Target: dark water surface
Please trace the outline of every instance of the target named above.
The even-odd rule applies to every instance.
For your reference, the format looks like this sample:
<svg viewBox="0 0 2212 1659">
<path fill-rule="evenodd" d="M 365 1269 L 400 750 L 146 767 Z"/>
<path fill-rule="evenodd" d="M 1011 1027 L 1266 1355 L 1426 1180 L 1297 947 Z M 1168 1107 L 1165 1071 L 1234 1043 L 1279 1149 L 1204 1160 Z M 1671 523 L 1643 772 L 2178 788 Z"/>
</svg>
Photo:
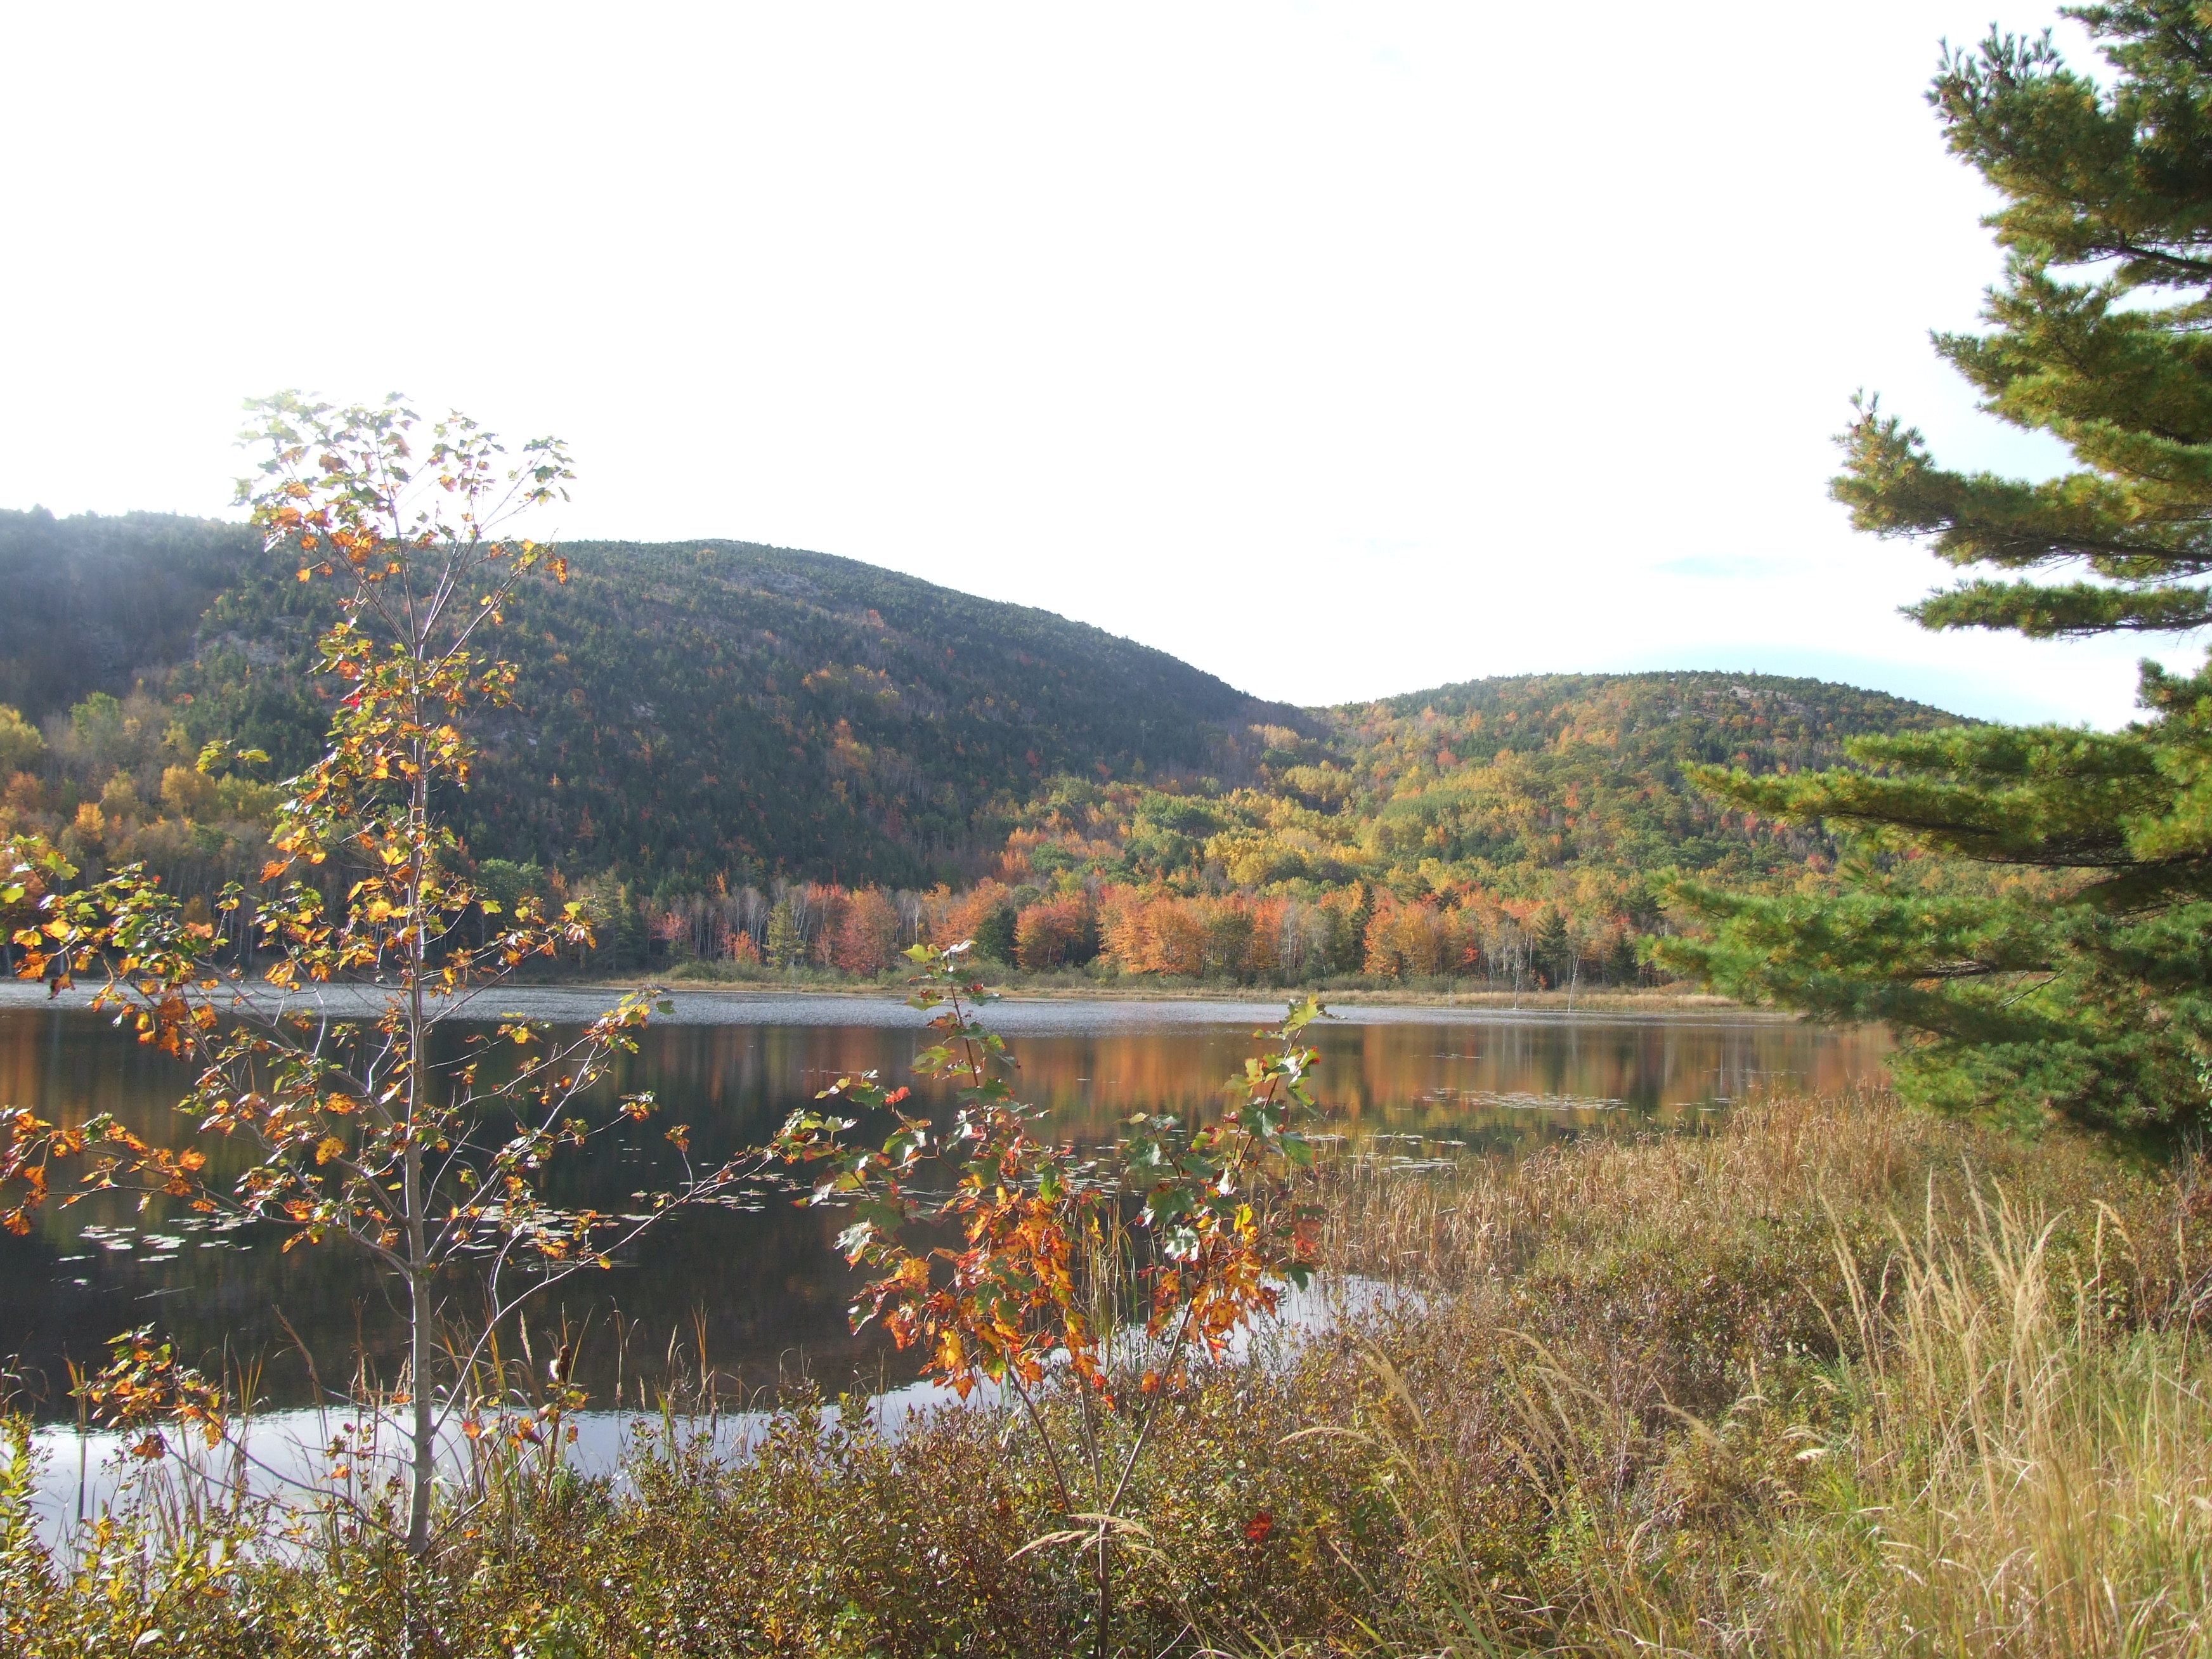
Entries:
<svg viewBox="0 0 2212 1659">
<path fill-rule="evenodd" d="M 1526 1149 L 1568 1137 L 1684 1126 L 1763 1085 L 1833 1091 L 1877 1073 L 1888 1042 L 1881 1034 L 1720 1016 L 1574 1016 L 1355 1007 L 1315 1034 L 1324 1059 L 1316 1089 L 1340 1133 L 1406 1162 Z M 315 1386 L 291 1332 L 313 1355 L 324 1387 L 343 1387 L 357 1363 L 388 1380 L 396 1368 L 395 1320 L 375 1275 L 343 1244 L 281 1250 L 267 1234 L 214 1243 L 160 1205 L 140 1215 L 132 1200 L 107 1196 L 44 1212 L 31 1237 L 0 1237 L 0 1353 L 46 1416 L 65 1407 L 68 1360 L 93 1361 L 118 1330 L 155 1323 L 204 1366 L 261 1359 L 260 1391 L 272 1407 L 310 1404 Z M 842 1218 L 777 1201 L 756 1212 L 708 1212 L 672 1216 L 612 1272 L 576 1278 L 550 1292 L 532 1326 L 592 1321 L 580 1379 L 602 1401 L 613 1385 L 617 1329 L 629 1330 L 626 1374 L 654 1370 L 672 1334 L 693 1349 L 702 1330 L 712 1364 L 755 1386 L 804 1370 L 833 1389 L 885 1375 L 878 1346 L 847 1330 L 852 1279 L 830 1246 Z M 648 1032 L 612 1087 L 658 1093 L 659 1121 L 568 1166 L 556 1197 L 619 1212 L 636 1188 L 658 1182 L 665 1124 L 685 1121 L 706 1158 L 760 1139 L 836 1075 L 872 1068 L 891 1081 L 906 1078 L 923 1017 L 896 1002 L 836 998 L 691 994 Z M 1276 1004 L 1022 1002 L 988 1011 L 1014 1047 L 1025 1098 L 1048 1105 L 1074 1139 L 1104 1141 L 1136 1109 L 1210 1113 Z M 183 1067 L 124 1038 L 88 1011 L 0 996 L 0 1107 L 23 1107 L 63 1124 L 112 1110 L 149 1139 L 173 1143 L 188 1126 L 172 1109 L 185 1080 Z M 502 993 L 498 1006 L 561 1020 L 604 1006 L 603 994 Z M 455 1279 L 456 1304 L 469 1303 L 470 1285 Z"/>
</svg>

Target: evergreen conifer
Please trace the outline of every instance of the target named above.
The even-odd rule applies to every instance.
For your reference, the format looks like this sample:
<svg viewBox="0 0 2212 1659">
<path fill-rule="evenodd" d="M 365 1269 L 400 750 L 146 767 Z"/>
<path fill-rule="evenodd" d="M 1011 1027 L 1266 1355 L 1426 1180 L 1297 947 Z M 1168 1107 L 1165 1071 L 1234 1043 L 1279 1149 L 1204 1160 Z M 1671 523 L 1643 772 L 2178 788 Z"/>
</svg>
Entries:
<svg viewBox="0 0 2212 1659">
<path fill-rule="evenodd" d="M 1012 903 L 1005 903 L 990 909 L 975 924 L 973 939 L 976 957 L 1000 964 L 1011 964 L 1015 961 L 1018 914 Z"/>
<path fill-rule="evenodd" d="M 766 931 L 766 953 L 771 964 L 778 968 L 788 969 L 797 962 L 804 948 L 804 941 L 798 928 L 793 908 L 787 898 L 776 902 L 770 913 Z"/>
<path fill-rule="evenodd" d="M 1684 883 L 1674 900 L 1706 920 L 1704 936 L 1667 942 L 1662 958 L 1732 994 L 1837 1018 L 1885 1020 L 1908 1039 L 1894 1070 L 1906 1093 L 1933 1105 L 2035 1123 L 2053 1114 L 2121 1138 L 2160 1140 L 2203 1122 L 2212 1063 L 2212 668 L 2180 677 L 2143 665 L 2143 719 L 2123 731 L 1972 726 L 1851 742 L 1854 769 L 1797 775 L 1709 772 L 1700 780 L 1730 803 L 1771 818 L 1823 822 L 1852 839 L 1840 892 L 1756 897 Z M 1972 577 L 1911 611 L 1928 628 L 1995 628 L 2045 639 L 2124 631 L 2179 635 L 2212 619 L 2212 12 L 2180 0 L 2073 9 L 2116 71 L 2105 88 L 2068 68 L 2050 41 L 1991 34 L 1971 52 L 1947 53 L 1930 94 L 1953 150 L 1975 166 L 2005 199 L 1989 222 L 2008 253 L 2005 277 L 1986 297 L 1987 334 L 1936 336 L 1936 348 L 1978 388 L 1990 413 L 2063 441 L 2079 465 L 2046 483 L 1950 471 L 1935 464 L 1919 434 L 1868 401 L 1843 441 L 1847 465 L 1832 488 L 1863 531 L 1919 539 Z"/>
<path fill-rule="evenodd" d="M 1566 918 L 1556 907 L 1548 906 L 1540 914 L 1533 945 L 1537 963 L 1553 987 L 1566 983 L 1572 974 L 1574 951 Z"/>
</svg>

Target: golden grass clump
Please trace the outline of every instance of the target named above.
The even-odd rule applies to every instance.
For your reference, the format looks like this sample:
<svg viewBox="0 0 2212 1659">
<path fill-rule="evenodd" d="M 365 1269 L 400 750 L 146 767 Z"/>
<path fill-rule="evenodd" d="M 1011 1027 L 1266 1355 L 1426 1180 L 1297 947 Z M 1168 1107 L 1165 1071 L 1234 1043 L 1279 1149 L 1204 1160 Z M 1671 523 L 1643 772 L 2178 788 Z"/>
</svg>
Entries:
<svg viewBox="0 0 2212 1659">
<path fill-rule="evenodd" d="M 1419 1187 L 1365 1172 L 1346 1183 L 1332 1216 L 1336 1248 L 1412 1293 L 1362 1334 L 1377 1405 L 1358 1428 L 1389 1466 L 1409 1571 L 1392 1617 L 1372 1624 L 1375 1650 L 1431 1653 L 2186 1654 L 2204 1651 L 2212 1558 L 2212 1415 L 2201 1324 L 2207 1208 L 2192 1164 L 2162 1173 L 2128 1168 L 2061 1136 L 2031 1146 L 1918 1115 L 1874 1093 L 1842 1102 L 1778 1097 L 1745 1109 L 1711 1135 L 1572 1146 Z"/>
</svg>

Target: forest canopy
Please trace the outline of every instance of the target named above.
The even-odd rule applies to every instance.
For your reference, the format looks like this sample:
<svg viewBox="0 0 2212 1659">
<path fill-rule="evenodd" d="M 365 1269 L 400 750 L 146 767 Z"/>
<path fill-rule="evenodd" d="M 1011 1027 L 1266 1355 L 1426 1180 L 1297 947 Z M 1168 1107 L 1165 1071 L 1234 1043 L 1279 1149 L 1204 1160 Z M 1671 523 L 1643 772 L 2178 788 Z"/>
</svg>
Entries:
<svg viewBox="0 0 2212 1659">
<path fill-rule="evenodd" d="M 1699 763 L 1790 775 L 1833 763 L 1853 736 L 1937 730 L 1952 717 L 1893 697 L 1808 680 L 1708 673 L 1515 677 L 1327 710 L 1264 704 L 1169 656 L 1042 612 L 981 600 L 844 559 L 720 542 L 568 544 L 569 582 L 532 590 L 505 616 L 499 649 L 518 666 L 514 707 L 485 720 L 477 778 L 454 813 L 489 889 L 589 892 L 608 919 L 605 966 L 683 956 L 869 971 L 929 928 L 965 927 L 1000 962 L 1227 978 L 1504 976 L 1523 984 L 1638 979 L 1665 876 L 1681 870 L 1765 885 L 1824 881 L 1836 850 L 1824 832 L 1714 805 L 1688 781 Z M 0 723 L 0 829 L 45 834 L 89 873 L 144 859 L 178 891 L 208 893 L 255 870 L 278 781 L 317 757 L 332 694 L 307 672 L 327 596 L 226 525 L 139 514 L 121 520 L 0 514 L 0 582 L 21 575 L 45 597 L 0 619 L 0 672 L 23 690 Z M 198 769 L 211 741 L 266 751 L 265 767 Z M 140 605 L 166 572 L 171 610 Z"/>
</svg>

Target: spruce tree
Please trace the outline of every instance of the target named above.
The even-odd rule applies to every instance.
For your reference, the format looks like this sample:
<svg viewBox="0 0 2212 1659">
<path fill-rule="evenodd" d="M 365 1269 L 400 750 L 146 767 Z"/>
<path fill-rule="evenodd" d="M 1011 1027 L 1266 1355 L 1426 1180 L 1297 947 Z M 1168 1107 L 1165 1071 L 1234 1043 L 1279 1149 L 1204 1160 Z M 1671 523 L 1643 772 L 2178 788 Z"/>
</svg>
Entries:
<svg viewBox="0 0 2212 1659">
<path fill-rule="evenodd" d="M 974 925 L 973 939 L 976 957 L 1002 965 L 1014 963 L 1018 915 L 1013 906 L 1010 902 L 991 908 Z"/>
<path fill-rule="evenodd" d="M 788 969 L 797 963 L 803 951 L 805 942 L 797 925 L 793 908 L 787 898 L 778 901 L 771 911 L 766 932 L 766 953 L 771 964 L 781 969 Z"/>
<path fill-rule="evenodd" d="M 1547 906 L 1540 915 L 1533 946 L 1536 959 L 1550 983 L 1555 988 L 1570 979 L 1572 967 L 1572 945 L 1566 918 L 1556 907 Z"/>
<path fill-rule="evenodd" d="M 1668 942 L 1662 958 L 1729 993 L 1837 1019 L 1886 1021 L 1907 1040 L 1893 1069 L 1905 1092 L 1929 1104 L 2028 1123 L 2060 1116 L 2118 1137 L 2157 1141 L 2203 1123 L 2212 1071 L 2212 667 L 2183 677 L 2144 664 L 2141 720 L 2123 731 L 1972 726 L 1850 743 L 1853 769 L 1791 776 L 1710 771 L 1699 780 L 1730 804 L 1772 818 L 1826 822 L 1850 848 L 1838 891 L 1761 897 L 1683 883 L 1674 902 L 1705 920 L 1701 936 Z M 1918 434 L 1868 401 L 1842 440 L 1847 463 L 1832 491 L 1863 532 L 1922 540 L 1969 577 L 1911 609 L 1925 627 L 2004 629 L 2041 639 L 2122 632 L 2185 636 L 2212 619 L 2212 11 L 2178 0 L 2069 9 L 2097 41 L 2113 70 L 2104 88 L 2066 66 L 2050 40 L 1990 34 L 1974 51 L 1946 54 L 1930 94 L 1949 142 L 2005 198 L 1988 222 L 2008 254 L 2003 279 L 1986 295 L 1985 334 L 1936 336 L 1936 349 L 1978 387 L 1990 413 L 2064 441 L 2077 465 L 2046 483 L 1942 469 Z"/>
</svg>

